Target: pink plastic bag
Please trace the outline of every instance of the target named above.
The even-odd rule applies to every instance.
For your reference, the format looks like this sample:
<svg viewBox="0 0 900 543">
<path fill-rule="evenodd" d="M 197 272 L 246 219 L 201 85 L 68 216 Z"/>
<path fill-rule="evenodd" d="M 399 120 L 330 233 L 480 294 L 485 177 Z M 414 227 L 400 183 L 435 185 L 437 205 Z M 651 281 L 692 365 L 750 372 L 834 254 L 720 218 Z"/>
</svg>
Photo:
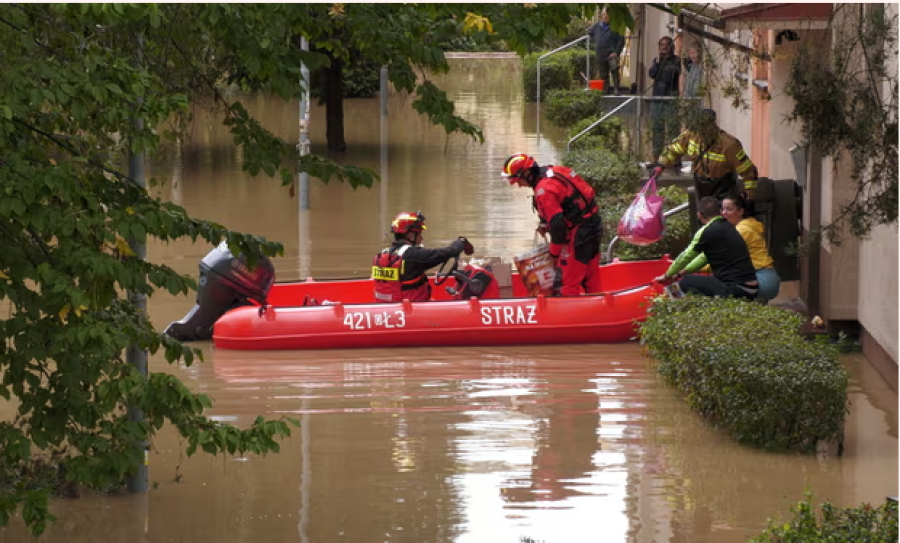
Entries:
<svg viewBox="0 0 900 543">
<path fill-rule="evenodd" d="M 640 246 L 645 246 L 659 241 L 665 233 L 665 220 L 663 208 L 664 200 L 657 192 L 655 177 L 651 177 L 635 198 L 620 220 L 617 230 L 618 237 L 628 243 Z"/>
</svg>

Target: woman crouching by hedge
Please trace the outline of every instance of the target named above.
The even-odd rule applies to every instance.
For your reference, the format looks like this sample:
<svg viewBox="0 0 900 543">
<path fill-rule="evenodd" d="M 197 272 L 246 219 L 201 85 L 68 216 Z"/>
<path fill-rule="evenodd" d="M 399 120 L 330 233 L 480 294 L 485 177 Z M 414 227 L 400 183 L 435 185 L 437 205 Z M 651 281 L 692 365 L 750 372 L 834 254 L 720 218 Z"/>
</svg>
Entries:
<svg viewBox="0 0 900 543">
<path fill-rule="evenodd" d="M 729 223 L 735 226 L 747 244 L 759 284 L 758 300 L 765 302 L 773 299 L 778 295 L 780 287 L 780 278 L 774 267 L 774 261 L 767 249 L 764 232 L 764 225 L 758 221 L 747 212 L 747 203 L 743 197 L 734 195 L 725 198 L 722 203 L 721 214 Z"/>
</svg>

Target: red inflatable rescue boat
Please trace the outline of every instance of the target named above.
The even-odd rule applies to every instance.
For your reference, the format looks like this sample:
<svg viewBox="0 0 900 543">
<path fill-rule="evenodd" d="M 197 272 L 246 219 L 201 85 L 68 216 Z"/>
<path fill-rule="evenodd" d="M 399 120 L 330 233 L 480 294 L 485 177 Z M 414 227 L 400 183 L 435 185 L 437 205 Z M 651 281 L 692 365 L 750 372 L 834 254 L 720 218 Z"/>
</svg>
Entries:
<svg viewBox="0 0 900 543">
<path fill-rule="evenodd" d="M 652 279 L 666 271 L 672 262 L 667 256 L 660 260 L 615 262 L 600 267 L 604 293 L 574 297 L 530 297 L 518 274 L 513 272 L 506 299 L 501 297 L 490 270 L 470 265 L 461 270 L 429 277 L 434 300 L 425 302 L 374 303 L 372 280 L 359 279 L 270 283 L 275 274 L 270 265 L 250 269 L 234 257 L 209 254 L 202 264 L 197 306 L 181 321 L 171 323 L 165 332 L 181 340 L 208 339 L 210 330 L 216 348 L 250 350 L 331 349 L 436 346 L 544 344 L 624 342 L 635 337 L 637 323 L 646 318 L 648 302 L 665 290 Z M 457 279 L 455 286 L 447 289 L 443 283 L 449 276 Z M 218 292 L 236 291 L 234 300 Z M 258 292 L 247 286 L 252 284 L 264 284 Z"/>
</svg>

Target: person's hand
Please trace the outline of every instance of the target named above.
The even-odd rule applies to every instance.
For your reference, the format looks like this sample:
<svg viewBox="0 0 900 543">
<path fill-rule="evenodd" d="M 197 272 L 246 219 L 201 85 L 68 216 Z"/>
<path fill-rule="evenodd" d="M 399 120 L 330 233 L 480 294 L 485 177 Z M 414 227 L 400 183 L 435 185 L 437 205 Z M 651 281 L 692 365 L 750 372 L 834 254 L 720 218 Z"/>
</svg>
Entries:
<svg viewBox="0 0 900 543">
<path fill-rule="evenodd" d="M 610 59 L 617 58 L 618 55 L 614 52 L 607 57 Z"/>
<path fill-rule="evenodd" d="M 547 225 L 542 223 L 535 230 L 535 232 L 544 237 L 547 235 L 548 231 Z"/>
<path fill-rule="evenodd" d="M 457 238 L 464 243 L 463 253 L 467 255 L 467 256 L 471 256 L 474 252 L 474 248 L 472 244 L 464 237 Z"/>
<path fill-rule="evenodd" d="M 663 166 L 659 165 L 657 165 L 652 171 L 652 177 L 656 178 L 660 176 L 664 170 Z"/>
<path fill-rule="evenodd" d="M 667 284 L 669 283 L 673 280 L 669 278 L 664 274 L 654 278 L 653 281 L 662 284 Z"/>
</svg>

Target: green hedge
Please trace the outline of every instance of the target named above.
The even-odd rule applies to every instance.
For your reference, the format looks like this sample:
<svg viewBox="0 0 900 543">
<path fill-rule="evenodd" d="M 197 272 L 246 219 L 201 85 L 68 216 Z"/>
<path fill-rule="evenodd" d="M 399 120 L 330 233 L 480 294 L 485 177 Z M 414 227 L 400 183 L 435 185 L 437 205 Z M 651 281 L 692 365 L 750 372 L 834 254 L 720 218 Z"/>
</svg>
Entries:
<svg viewBox="0 0 900 543">
<path fill-rule="evenodd" d="M 563 161 L 564 165 L 571 168 L 592 185 L 595 190 L 598 199 L 602 201 L 610 197 L 627 196 L 633 196 L 641 187 L 640 183 L 641 171 L 637 157 L 617 153 L 605 147 L 598 140 L 598 147 L 579 147 L 572 150 L 566 155 Z"/>
<path fill-rule="evenodd" d="M 601 147 L 626 154 L 630 146 L 630 137 L 629 130 L 623 119 L 618 116 L 612 116 L 585 134 L 581 136 L 571 144 L 571 149 Z M 583 118 L 572 125 L 567 135 L 567 142 L 582 132 L 600 119 L 603 115 L 594 115 Z"/>
<path fill-rule="evenodd" d="M 847 387 L 850 378 L 838 359 L 839 347 L 823 341 L 809 341 L 798 332 L 804 317 L 790 311 L 740 300 L 689 296 L 682 300 L 657 299 L 647 320 L 640 325 L 642 340 L 658 363 L 658 371 L 683 392 L 689 405 L 714 424 L 725 429 L 739 442 L 768 449 L 812 452 L 820 440 L 835 440 L 841 438 L 844 419 L 848 411 Z"/>
<path fill-rule="evenodd" d="M 553 90 L 548 93 L 546 105 L 542 106 L 547 118 L 558 126 L 568 129 L 589 118 L 599 118 L 603 113 L 602 92 L 594 90 L 586 90 L 582 88 L 576 89 Z"/>
<path fill-rule="evenodd" d="M 812 504 L 812 495 L 807 492 L 807 499 L 796 504 L 791 508 L 794 516 L 789 522 L 783 523 L 770 520 L 766 531 L 751 540 L 752 543 L 835 543 L 839 542 L 854 543 L 888 543 L 898 541 L 898 507 L 896 502 L 889 502 L 877 507 L 866 504 L 853 508 L 840 508 L 826 502 L 821 507 L 821 511 L 818 515 Z"/>
<path fill-rule="evenodd" d="M 573 46 L 541 60 L 541 101 L 547 99 L 551 90 L 565 90 L 578 87 L 584 89 L 585 83 L 579 72 L 584 72 L 586 51 L 583 47 Z M 523 66 L 523 87 L 525 99 L 529 101 L 537 101 L 537 60 L 547 51 L 541 51 L 524 57 Z"/>
</svg>

